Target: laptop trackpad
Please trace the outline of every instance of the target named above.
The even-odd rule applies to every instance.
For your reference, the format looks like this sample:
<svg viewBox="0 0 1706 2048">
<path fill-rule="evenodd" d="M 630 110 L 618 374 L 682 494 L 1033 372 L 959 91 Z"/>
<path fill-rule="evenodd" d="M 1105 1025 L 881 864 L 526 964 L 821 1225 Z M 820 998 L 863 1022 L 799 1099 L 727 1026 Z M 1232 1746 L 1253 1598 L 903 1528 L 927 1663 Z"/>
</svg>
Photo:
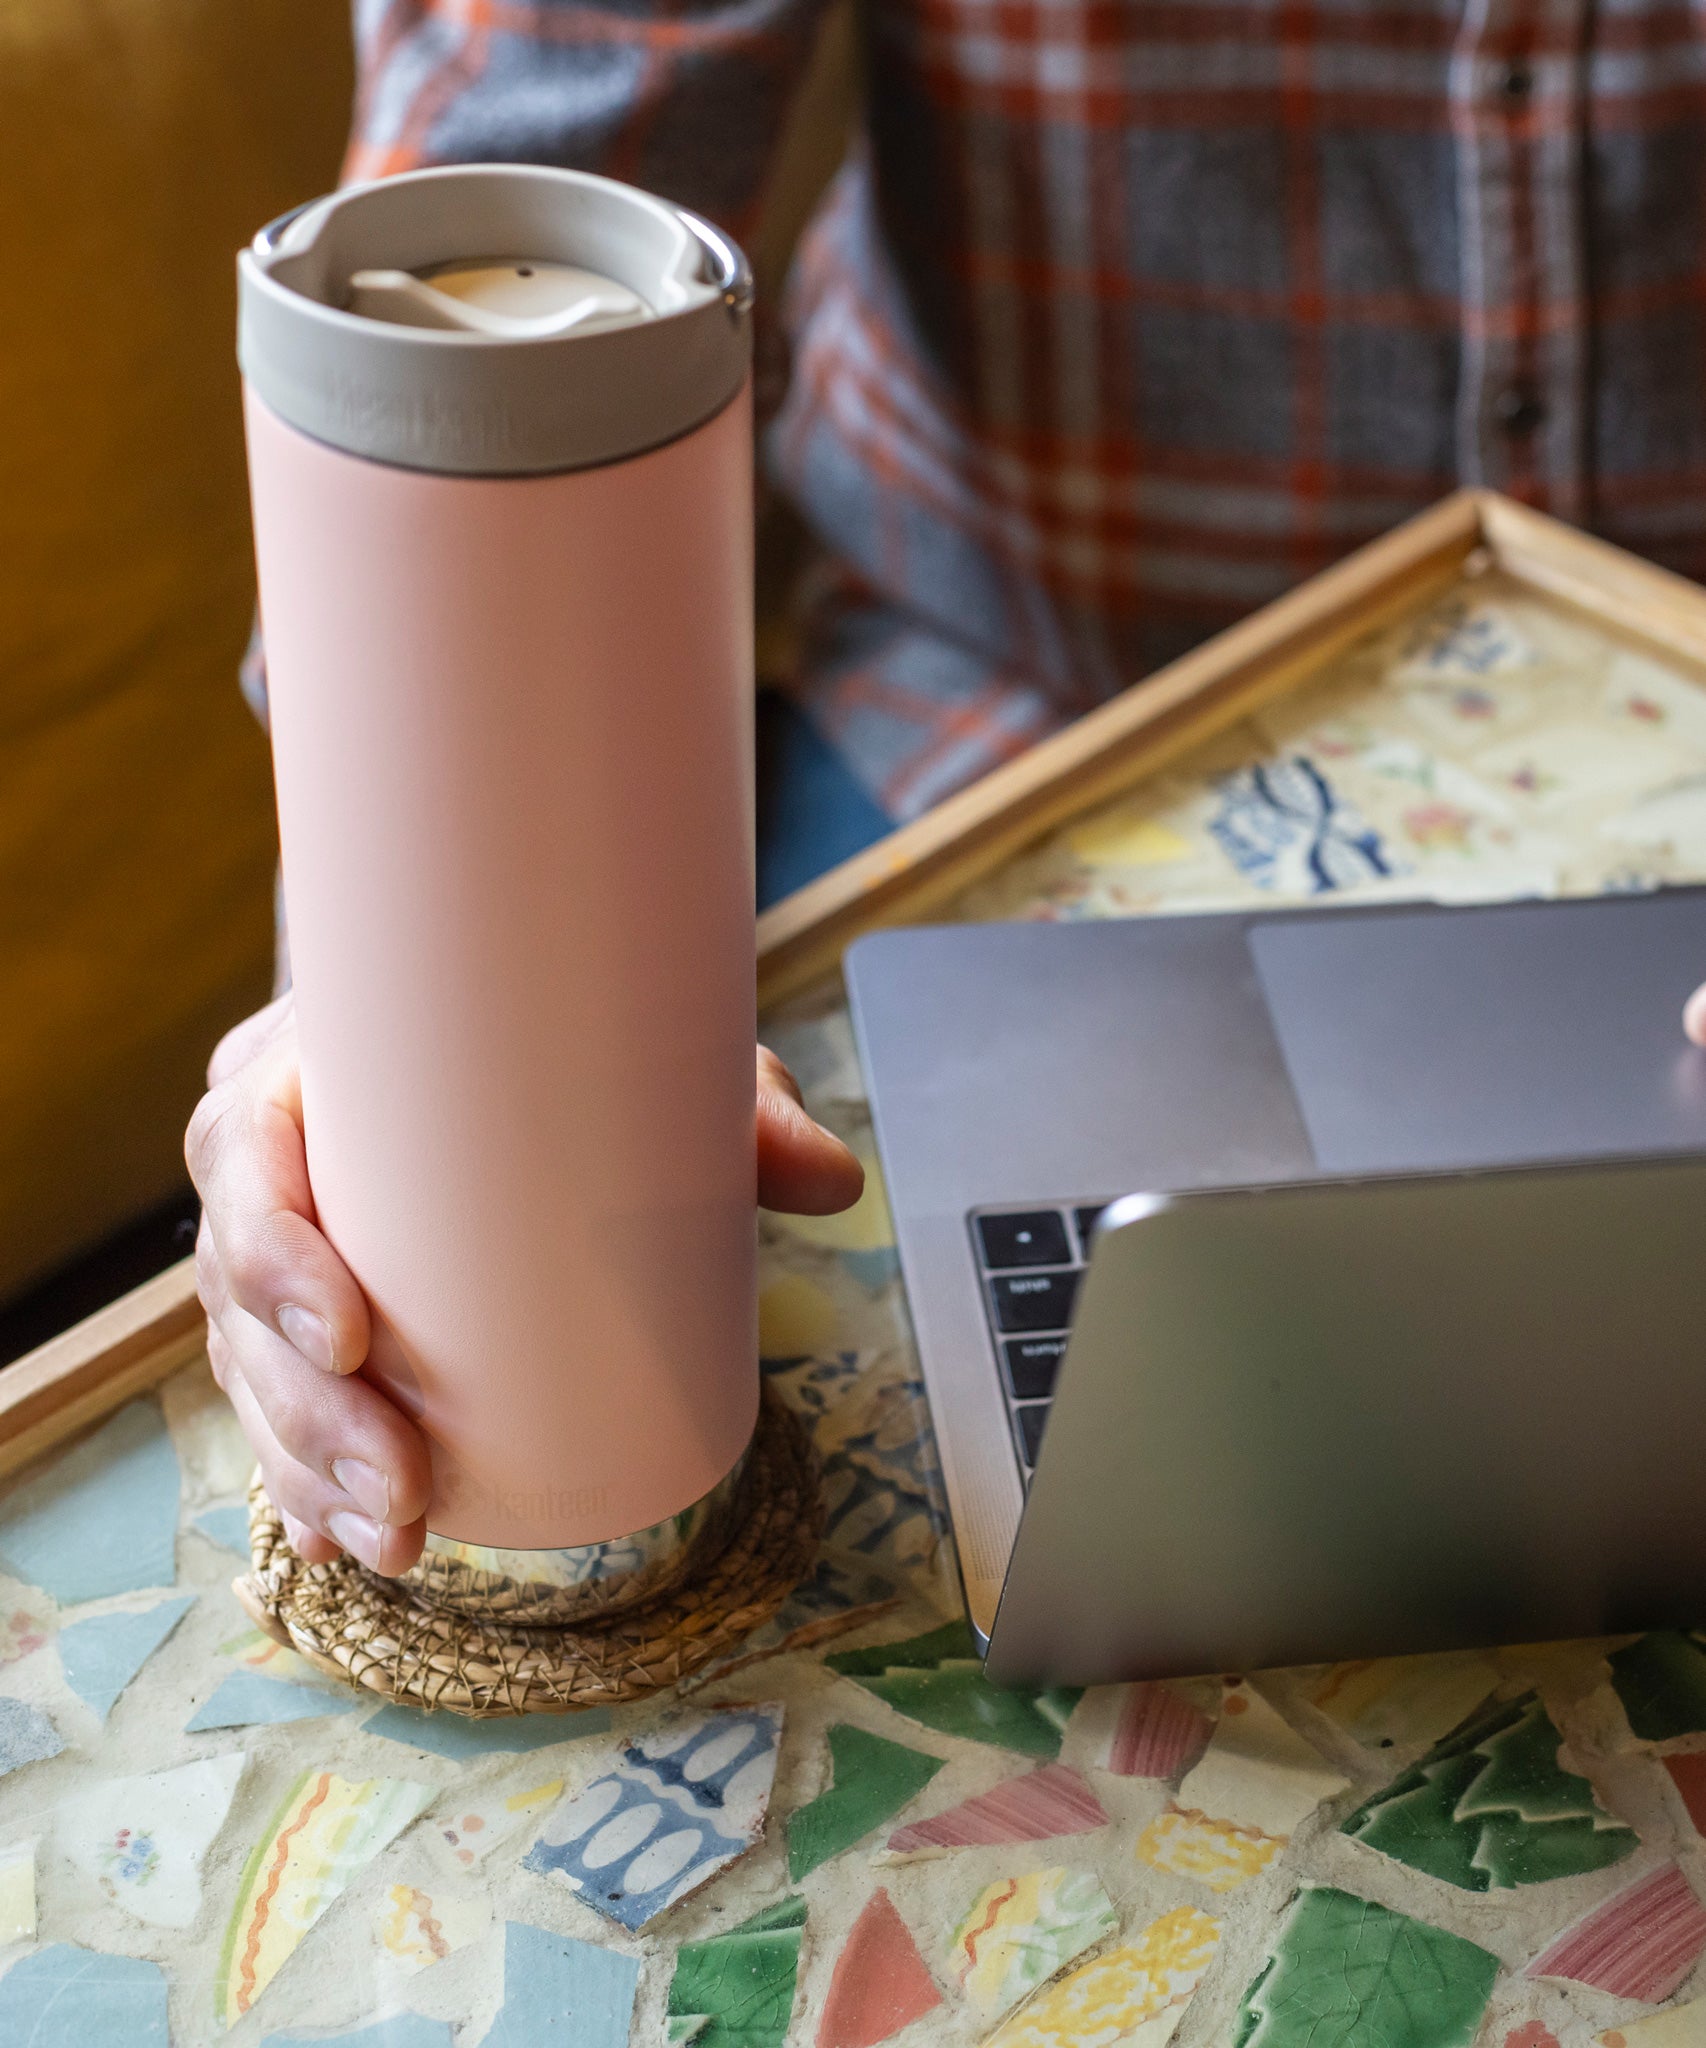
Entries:
<svg viewBox="0 0 1706 2048">
<path fill-rule="evenodd" d="M 1448 1169 L 1706 1149 L 1706 1051 L 1687 1044 L 1679 1021 L 1686 997 L 1706 976 L 1706 894 L 1691 892 L 1562 904 L 1522 904 L 1447 913 L 1420 910 L 1265 920 L 1248 933 L 1251 951 L 1313 1151 L 1323 1172 L 1349 1174 Z"/>
</svg>

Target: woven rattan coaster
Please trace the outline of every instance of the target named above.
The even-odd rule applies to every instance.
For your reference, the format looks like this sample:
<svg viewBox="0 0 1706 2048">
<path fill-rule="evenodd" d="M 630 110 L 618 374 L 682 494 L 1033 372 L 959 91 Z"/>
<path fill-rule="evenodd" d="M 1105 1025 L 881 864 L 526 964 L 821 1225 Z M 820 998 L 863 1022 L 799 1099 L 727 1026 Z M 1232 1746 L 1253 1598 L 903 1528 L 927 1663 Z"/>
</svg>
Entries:
<svg viewBox="0 0 1706 2048">
<path fill-rule="evenodd" d="M 632 1701 L 666 1690 L 730 1651 L 777 1610 L 789 1592 L 813 1567 L 823 1519 L 811 1447 L 801 1424 L 779 1404 L 764 1403 L 736 1503 L 734 1534 L 703 1575 L 642 1607 L 574 1629 L 528 1629 L 427 1607 L 403 1585 L 372 1574 L 346 1556 L 326 1565 L 305 1565 L 287 1544 L 280 1517 L 257 1480 L 250 1494 L 252 1570 L 235 1584 L 239 1598 L 258 1626 L 327 1673 L 388 1698 L 474 1717 L 572 1710 Z"/>
</svg>

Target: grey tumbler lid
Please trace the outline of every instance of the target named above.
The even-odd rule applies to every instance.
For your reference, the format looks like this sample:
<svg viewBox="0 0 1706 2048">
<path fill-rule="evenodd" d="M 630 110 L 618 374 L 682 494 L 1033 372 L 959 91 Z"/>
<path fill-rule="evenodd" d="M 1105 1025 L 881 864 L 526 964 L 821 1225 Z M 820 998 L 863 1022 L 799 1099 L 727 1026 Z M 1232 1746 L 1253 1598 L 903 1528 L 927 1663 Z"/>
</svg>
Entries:
<svg viewBox="0 0 1706 2048">
<path fill-rule="evenodd" d="M 720 411 L 745 380 L 750 358 L 751 274 L 741 251 L 695 215 L 628 186 L 582 173 L 536 166 L 477 165 L 418 171 L 338 191 L 270 224 L 239 257 L 239 360 L 250 387 L 286 423 L 340 450 L 399 466 L 451 474 L 514 475 L 564 471 L 619 460 L 680 437 Z M 410 310 L 406 283 L 460 266 L 533 263 L 570 266 L 616 286 L 592 319 L 479 318 L 461 326 Z"/>
</svg>

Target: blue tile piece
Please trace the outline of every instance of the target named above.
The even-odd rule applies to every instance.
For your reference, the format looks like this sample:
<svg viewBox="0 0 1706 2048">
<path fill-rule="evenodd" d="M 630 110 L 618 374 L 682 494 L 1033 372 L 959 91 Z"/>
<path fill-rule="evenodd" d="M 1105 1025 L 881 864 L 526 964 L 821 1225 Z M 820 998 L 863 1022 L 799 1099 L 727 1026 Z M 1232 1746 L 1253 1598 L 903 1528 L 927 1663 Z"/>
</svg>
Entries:
<svg viewBox="0 0 1706 2048">
<path fill-rule="evenodd" d="M 0 2041 L 17 2048 L 146 2048 L 168 2048 L 167 1981 L 157 1964 L 146 1960 L 102 1954 L 68 1944 L 57 1944 L 23 1957 L 0 1978 Z"/>
<path fill-rule="evenodd" d="M 842 1260 L 856 1281 L 870 1292 L 878 1292 L 899 1276 L 898 1252 L 895 1247 L 885 1246 L 863 1250 L 846 1250 L 841 1253 Z"/>
<path fill-rule="evenodd" d="M 192 1526 L 211 1541 L 247 1560 L 250 1556 L 249 1527 L 249 1511 L 245 1503 L 209 1507 L 192 1517 Z"/>
<path fill-rule="evenodd" d="M 143 1397 L 118 1410 L 104 1425 L 0 1502 L 0 1562 L 16 1577 L 41 1588 L 65 1606 L 174 1581 L 179 1475 L 177 1458 L 157 1402 Z"/>
<path fill-rule="evenodd" d="M 255 1725 L 280 1723 L 352 1712 L 366 1700 L 352 1692 L 349 1696 L 312 1686 L 272 1679 L 254 1673 L 240 1672 L 229 1675 L 184 1726 L 187 1733 Z"/>
<path fill-rule="evenodd" d="M 333 2043 L 338 2048 L 454 2048 L 454 2036 L 451 2024 L 404 2011 L 363 2025 L 351 2031 L 307 2037 L 271 2033 L 263 2037 L 261 2048 L 332 2048 Z"/>
<path fill-rule="evenodd" d="M 0 1696 L 0 1777 L 33 1761 L 45 1760 L 59 1754 L 65 1746 L 52 1722 L 37 1708 L 11 1696 Z M 0 2033 L 0 2042 L 7 2037 Z"/>
<path fill-rule="evenodd" d="M 1316 763 L 1301 754 L 1236 770 L 1218 781 L 1219 805 L 1207 828 L 1237 871 L 1261 888 L 1310 897 L 1407 872 L 1407 865 L 1391 853 L 1372 826 L 1336 792 Z"/>
<path fill-rule="evenodd" d="M 627 2048 L 639 1963 L 633 1958 L 520 1922 L 507 1922 L 505 1930 L 504 2001 L 480 2048 Z"/>
<path fill-rule="evenodd" d="M 623 1744 L 613 1769 L 563 1798 L 549 1813 L 524 1863 L 527 1870 L 558 1878 L 602 1914 L 631 1930 L 637 1930 L 755 1845 L 762 1833 L 780 1738 L 782 1708 L 764 1703 L 696 1714 L 668 1714 Z"/>
<path fill-rule="evenodd" d="M 103 1721 L 121 1693 L 194 1603 L 195 1595 L 170 1598 L 141 1611 L 104 1614 L 73 1622 L 62 1629 L 58 1641 L 66 1682 Z"/>
<path fill-rule="evenodd" d="M 364 1724 L 363 1731 L 448 1759 L 463 1760 L 494 1754 L 520 1754 L 608 1732 L 612 1724 L 608 1709 L 592 1709 L 577 1713 L 528 1715 L 476 1720 L 445 1712 L 432 1713 L 394 1704 L 385 1706 Z"/>
</svg>

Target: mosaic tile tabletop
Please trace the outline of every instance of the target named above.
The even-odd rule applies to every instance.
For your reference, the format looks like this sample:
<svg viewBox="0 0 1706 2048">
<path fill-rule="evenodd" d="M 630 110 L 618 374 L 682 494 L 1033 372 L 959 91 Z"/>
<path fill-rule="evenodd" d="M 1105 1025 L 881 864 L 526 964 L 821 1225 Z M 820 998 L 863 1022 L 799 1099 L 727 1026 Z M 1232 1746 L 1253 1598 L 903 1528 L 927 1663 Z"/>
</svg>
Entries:
<svg viewBox="0 0 1706 2048">
<path fill-rule="evenodd" d="M 1072 1692 L 995 1693 L 972 1659 L 879 1176 L 843 1218 L 762 1220 L 764 1372 L 817 1435 L 831 1511 L 820 1570 L 746 1654 L 685 1696 L 608 1714 L 468 1724 L 337 1691 L 250 1628 L 232 1596 L 249 1456 L 201 1365 L 0 1492 L 0 2045 L 356 2042 L 368 2048 L 584 2048 L 690 2041 L 702 2048 L 927 2048 L 1161 2048 L 1706 2048 L 1706 1631 Z M 1488 576 L 1341 657 L 1313 684 L 1133 796 L 1076 823 L 967 896 L 964 916 L 1079 919 L 1266 903 L 1634 890 L 1706 875 L 1706 690 Z M 828 988 L 767 1021 L 815 1111 L 875 1162 L 840 991 Z"/>
</svg>

